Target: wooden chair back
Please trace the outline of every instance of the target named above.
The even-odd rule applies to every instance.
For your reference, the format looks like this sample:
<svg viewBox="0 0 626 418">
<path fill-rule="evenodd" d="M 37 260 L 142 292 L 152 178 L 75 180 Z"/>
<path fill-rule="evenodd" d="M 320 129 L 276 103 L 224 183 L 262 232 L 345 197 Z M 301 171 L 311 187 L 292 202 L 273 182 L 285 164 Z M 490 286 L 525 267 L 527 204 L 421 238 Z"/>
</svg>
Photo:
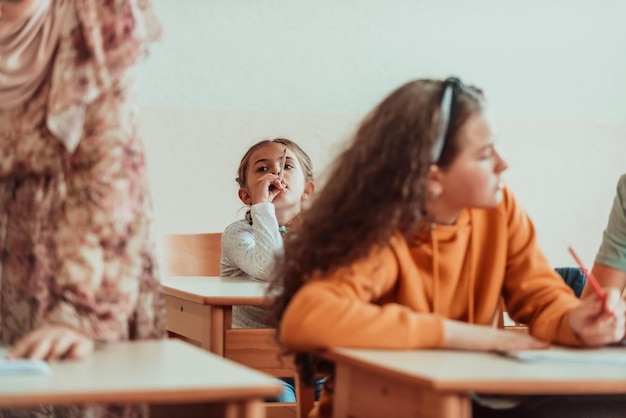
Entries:
<svg viewBox="0 0 626 418">
<path fill-rule="evenodd" d="M 512 320 L 508 315 L 505 308 L 504 302 L 501 297 L 497 312 L 492 325 L 495 327 L 502 329 L 520 332 L 524 333 L 528 333 L 528 327 L 525 325 L 518 322 Z"/>
<path fill-rule="evenodd" d="M 586 283 L 586 278 L 581 269 L 574 267 L 558 267 L 554 269 L 563 279 L 568 286 L 573 290 L 575 295 L 580 298 Z M 504 329 L 525 333 L 529 333 L 528 326 L 524 324 L 511 319 L 506 312 L 504 302 L 501 298 L 499 312 L 500 310 L 499 320 L 497 326 Z"/>
<path fill-rule="evenodd" d="M 165 274 L 179 276 L 220 276 L 221 241 L 222 233 L 196 233 L 194 234 L 166 234 L 161 237 L 161 243 L 162 261 L 164 268 Z"/>
</svg>

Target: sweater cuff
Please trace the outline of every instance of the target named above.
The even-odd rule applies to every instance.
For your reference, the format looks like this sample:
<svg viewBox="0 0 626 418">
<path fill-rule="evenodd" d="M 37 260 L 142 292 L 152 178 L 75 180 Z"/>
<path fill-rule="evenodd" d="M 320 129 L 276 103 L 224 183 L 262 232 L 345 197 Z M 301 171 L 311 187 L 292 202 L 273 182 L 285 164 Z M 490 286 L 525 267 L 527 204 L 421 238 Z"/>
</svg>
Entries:
<svg viewBox="0 0 626 418">
<path fill-rule="evenodd" d="M 443 348 L 445 338 L 444 333 L 444 320 L 441 316 L 429 314 L 425 315 L 421 314 L 417 314 L 417 318 L 413 323 L 410 341 L 410 346 L 414 348 L 422 348 L 426 347 L 433 348 Z"/>
<path fill-rule="evenodd" d="M 571 346 L 581 346 L 585 345 L 584 343 L 578 334 L 574 332 L 569 323 L 569 318 L 571 311 L 563 316 L 558 328 L 557 333 L 556 342 L 560 344 Z"/>
</svg>

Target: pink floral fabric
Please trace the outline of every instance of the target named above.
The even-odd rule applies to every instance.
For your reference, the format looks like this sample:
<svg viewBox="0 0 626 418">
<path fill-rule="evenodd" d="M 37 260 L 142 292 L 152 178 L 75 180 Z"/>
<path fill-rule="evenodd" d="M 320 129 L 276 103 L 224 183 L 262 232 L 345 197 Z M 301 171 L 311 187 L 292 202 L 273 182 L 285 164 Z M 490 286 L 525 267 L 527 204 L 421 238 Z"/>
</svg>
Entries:
<svg viewBox="0 0 626 418">
<path fill-rule="evenodd" d="M 0 112 L 0 342 L 6 345 L 45 323 L 62 323 L 75 327 L 99 340 L 108 341 L 165 337 L 164 307 L 161 295 L 152 221 L 152 213 L 142 144 L 138 136 L 133 66 L 145 52 L 147 43 L 158 35 L 158 27 L 147 0 L 62 0 L 72 2 L 49 74 L 32 99 L 22 105 Z M 0 416 L 128 417 L 144 415 L 144 407 L 108 407 L 42 408 L 38 410 L 2 410 Z"/>
</svg>

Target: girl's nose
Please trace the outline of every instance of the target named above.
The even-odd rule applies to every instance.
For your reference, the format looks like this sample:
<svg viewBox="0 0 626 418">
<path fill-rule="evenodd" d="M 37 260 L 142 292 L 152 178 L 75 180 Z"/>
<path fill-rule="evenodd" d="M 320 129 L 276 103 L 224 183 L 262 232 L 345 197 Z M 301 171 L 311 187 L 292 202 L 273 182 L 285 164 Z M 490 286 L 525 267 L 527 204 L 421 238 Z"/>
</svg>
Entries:
<svg viewBox="0 0 626 418">
<path fill-rule="evenodd" d="M 508 164 L 506 162 L 497 151 L 495 151 L 497 160 L 495 170 L 499 173 L 504 171 L 508 168 Z"/>
</svg>

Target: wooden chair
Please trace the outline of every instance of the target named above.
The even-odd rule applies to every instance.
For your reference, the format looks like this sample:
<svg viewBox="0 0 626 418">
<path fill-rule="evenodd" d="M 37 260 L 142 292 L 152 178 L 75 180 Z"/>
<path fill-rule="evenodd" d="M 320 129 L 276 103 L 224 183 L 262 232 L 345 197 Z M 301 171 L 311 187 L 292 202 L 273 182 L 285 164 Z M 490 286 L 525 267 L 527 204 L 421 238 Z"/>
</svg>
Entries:
<svg viewBox="0 0 626 418">
<path fill-rule="evenodd" d="M 281 355 L 281 349 L 276 342 L 274 329 L 232 329 L 232 308 L 224 315 L 225 335 L 223 335 L 223 350 L 220 354 L 227 358 L 247 366 L 278 377 L 295 375 L 297 404 L 281 403 L 265 403 L 267 418 L 305 418 L 313 407 L 314 399 L 314 390 L 303 385 L 298 377 L 294 367 L 293 358 Z M 198 233 L 196 234 L 166 234 L 161 237 L 161 253 L 165 274 L 175 276 L 220 276 L 221 233 Z M 181 338 L 192 343 L 199 343 L 178 335 L 170 334 L 171 337 Z"/>
<path fill-rule="evenodd" d="M 220 276 L 221 239 L 222 233 L 198 233 L 196 234 L 166 234 L 161 237 L 161 243 L 162 261 L 164 268 L 165 274 L 181 276 Z"/>
<path fill-rule="evenodd" d="M 512 320 L 508 315 L 505 309 L 504 300 L 500 299 L 499 307 L 495 317 L 494 324 L 497 328 L 524 333 L 528 333 L 528 327 L 524 324 Z"/>
<path fill-rule="evenodd" d="M 577 297 L 581 297 L 582 292 L 586 284 L 586 278 L 582 270 L 576 267 L 558 267 L 554 269 L 563 279 L 568 286 L 572 289 Z M 529 332 L 527 325 L 511 319 L 506 312 L 503 300 L 501 298 L 500 303 L 497 327 L 505 329 L 525 333 Z"/>
</svg>

